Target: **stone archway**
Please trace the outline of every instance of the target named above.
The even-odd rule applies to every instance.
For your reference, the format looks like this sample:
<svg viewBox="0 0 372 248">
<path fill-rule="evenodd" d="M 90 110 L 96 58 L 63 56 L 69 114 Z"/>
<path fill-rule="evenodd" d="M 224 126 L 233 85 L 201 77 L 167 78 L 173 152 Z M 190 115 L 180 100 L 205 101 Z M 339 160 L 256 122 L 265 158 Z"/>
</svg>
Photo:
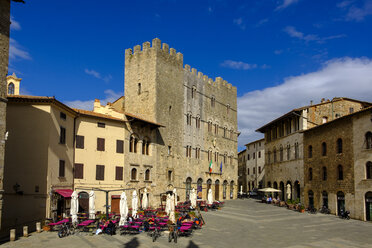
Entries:
<svg viewBox="0 0 372 248">
<path fill-rule="evenodd" d="M 79 213 L 89 213 L 89 194 L 87 192 L 83 191 L 78 194 L 79 206 Z"/>
<path fill-rule="evenodd" d="M 220 183 L 218 179 L 215 181 L 215 200 L 218 201 L 219 201 L 219 185 Z"/>
<path fill-rule="evenodd" d="M 372 219 L 372 192 L 370 191 L 366 193 L 365 196 L 366 215 L 366 219 L 367 221 L 371 221 Z"/>
<path fill-rule="evenodd" d="M 201 178 L 199 178 L 197 182 L 197 199 L 202 199 L 202 189 L 203 179 Z"/>
<path fill-rule="evenodd" d="M 292 189 L 293 193 L 293 199 L 298 199 L 302 198 L 299 196 L 301 195 L 300 188 L 300 184 L 298 180 L 296 180 L 294 184 L 293 191 Z"/>
<path fill-rule="evenodd" d="M 227 188 L 228 182 L 225 180 L 223 184 L 223 199 L 226 199 Z"/>
<path fill-rule="evenodd" d="M 340 215 L 341 213 L 341 211 L 345 211 L 345 196 L 343 192 L 339 191 L 338 193 L 337 191 L 337 215 Z"/>
<path fill-rule="evenodd" d="M 284 187 L 284 183 L 282 180 L 279 185 L 279 189 L 281 190 L 281 197 L 280 197 L 283 202 L 285 198 L 284 199 L 285 195 Z"/>
<path fill-rule="evenodd" d="M 186 201 L 189 201 L 190 200 L 190 196 L 191 186 L 192 180 L 189 176 L 186 180 Z"/>
</svg>

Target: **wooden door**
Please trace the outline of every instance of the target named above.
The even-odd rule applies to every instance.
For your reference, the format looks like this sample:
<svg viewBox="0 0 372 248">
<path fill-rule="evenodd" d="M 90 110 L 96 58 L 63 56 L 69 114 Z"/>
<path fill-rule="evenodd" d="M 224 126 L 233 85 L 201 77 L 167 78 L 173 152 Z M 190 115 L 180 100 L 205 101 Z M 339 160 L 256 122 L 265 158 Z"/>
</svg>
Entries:
<svg viewBox="0 0 372 248">
<path fill-rule="evenodd" d="M 120 198 L 112 198 L 111 201 L 111 213 L 120 214 Z"/>
</svg>

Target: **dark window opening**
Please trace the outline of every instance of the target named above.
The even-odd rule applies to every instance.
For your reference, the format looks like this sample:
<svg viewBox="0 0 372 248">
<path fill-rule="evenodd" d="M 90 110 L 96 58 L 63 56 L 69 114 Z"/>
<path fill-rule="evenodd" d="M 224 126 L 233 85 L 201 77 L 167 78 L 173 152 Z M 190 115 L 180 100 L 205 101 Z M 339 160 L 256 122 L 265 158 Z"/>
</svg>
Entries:
<svg viewBox="0 0 372 248">
<path fill-rule="evenodd" d="M 96 180 L 104 180 L 104 170 L 105 166 L 103 165 L 96 165 Z"/>
<path fill-rule="evenodd" d="M 101 128 L 105 128 L 105 123 L 99 122 L 98 121 L 97 126 Z"/>
<path fill-rule="evenodd" d="M 59 177 L 65 177 L 65 162 L 64 160 L 60 160 L 59 163 Z"/>
<path fill-rule="evenodd" d="M 123 180 L 123 167 L 120 167 L 116 166 L 115 175 L 115 180 Z"/>
<path fill-rule="evenodd" d="M 76 135 L 76 148 L 80 149 L 84 149 L 84 136 Z"/>
<path fill-rule="evenodd" d="M 60 127 L 60 144 L 65 144 L 66 142 L 66 129 L 64 127 Z"/>
<path fill-rule="evenodd" d="M 77 162 L 74 166 L 74 178 L 77 179 L 83 179 L 83 166 L 84 168 L 83 164 L 79 164 Z"/>
</svg>

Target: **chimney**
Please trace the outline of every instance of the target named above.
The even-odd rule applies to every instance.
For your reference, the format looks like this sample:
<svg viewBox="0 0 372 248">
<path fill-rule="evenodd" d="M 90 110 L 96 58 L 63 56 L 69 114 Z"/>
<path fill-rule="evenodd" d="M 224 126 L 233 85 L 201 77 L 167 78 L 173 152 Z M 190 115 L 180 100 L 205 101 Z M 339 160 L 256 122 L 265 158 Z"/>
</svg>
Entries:
<svg viewBox="0 0 372 248">
<path fill-rule="evenodd" d="M 321 103 L 324 103 L 325 102 L 325 98 L 322 98 L 321 101 Z"/>
<path fill-rule="evenodd" d="M 310 101 L 310 106 L 314 105 L 313 104 L 313 100 Z"/>
</svg>

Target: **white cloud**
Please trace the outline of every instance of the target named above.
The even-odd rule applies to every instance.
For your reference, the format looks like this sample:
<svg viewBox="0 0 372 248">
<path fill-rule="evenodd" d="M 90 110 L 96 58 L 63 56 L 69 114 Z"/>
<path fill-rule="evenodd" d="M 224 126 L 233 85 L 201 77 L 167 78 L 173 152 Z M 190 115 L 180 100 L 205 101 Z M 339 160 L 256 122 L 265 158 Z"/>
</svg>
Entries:
<svg viewBox="0 0 372 248">
<path fill-rule="evenodd" d="M 19 59 L 30 60 L 32 59 L 29 53 L 22 48 L 19 44 L 18 42 L 11 38 L 9 40 L 9 56 L 10 60 L 15 60 Z"/>
<path fill-rule="evenodd" d="M 69 107 L 82 109 L 87 110 L 93 110 L 94 102 L 94 98 L 93 100 L 89 100 L 83 101 L 82 100 L 66 101 L 65 104 L 69 106 Z M 124 94 L 121 92 L 116 92 L 110 89 L 108 89 L 104 91 L 105 97 L 105 99 L 101 100 L 101 105 L 105 105 L 108 102 L 112 102 L 116 100 L 122 96 Z"/>
<path fill-rule="evenodd" d="M 372 0 L 365 0 L 363 6 L 359 7 L 352 5 L 349 9 L 345 19 L 347 21 L 358 21 L 356 22 L 363 21 L 367 15 L 372 15 Z"/>
<path fill-rule="evenodd" d="M 284 0 L 283 3 L 276 8 L 275 11 L 278 11 L 286 8 L 293 4 L 298 2 L 298 0 Z"/>
<path fill-rule="evenodd" d="M 229 60 L 225 60 L 222 64 L 221 62 L 221 66 L 224 67 L 235 69 L 242 70 L 246 70 L 253 69 L 257 68 L 257 64 L 249 64 L 244 62 L 238 61 Z"/>
<path fill-rule="evenodd" d="M 297 30 L 296 29 L 296 28 L 292 26 L 288 26 L 284 28 L 284 32 L 285 32 L 291 37 L 306 41 L 306 42 L 315 41 L 318 43 L 323 43 L 328 40 L 337 39 L 346 37 L 346 35 L 342 34 L 338 35 L 334 35 L 325 37 L 319 37 L 318 35 L 314 34 L 309 34 L 305 35 L 305 34 Z"/>
<path fill-rule="evenodd" d="M 270 20 L 266 18 L 267 19 L 263 19 L 258 22 L 255 26 L 256 28 L 261 26 L 268 22 Z"/>
<path fill-rule="evenodd" d="M 107 84 L 112 78 L 112 77 L 109 73 L 109 75 L 103 77 L 100 73 L 94 70 L 85 69 L 84 71 L 85 73 L 94 77 L 98 79 L 100 79 L 106 82 Z"/>
<path fill-rule="evenodd" d="M 370 93 L 372 90 L 372 59 L 364 58 L 352 58 L 347 57 L 328 61 L 317 71 L 311 73 L 285 78 L 283 83 L 277 86 L 249 92 L 238 98 L 238 124 L 241 134 L 239 137 L 239 147 L 254 140 L 263 137 L 263 135 L 254 131 L 258 128 L 295 108 L 308 105 L 312 99 L 315 103 L 319 102 L 321 98 L 345 97 L 372 102 L 372 97 Z"/>
<path fill-rule="evenodd" d="M 246 27 L 242 18 L 241 17 L 236 19 L 235 20 L 234 18 L 233 23 L 243 30 L 246 28 Z"/>
<path fill-rule="evenodd" d="M 20 26 L 19 22 L 16 21 L 12 15 L 10 18 L 11 23 L 10 28 L 12 30 L 21 30 L 21 26 Z"/>
</svg>

